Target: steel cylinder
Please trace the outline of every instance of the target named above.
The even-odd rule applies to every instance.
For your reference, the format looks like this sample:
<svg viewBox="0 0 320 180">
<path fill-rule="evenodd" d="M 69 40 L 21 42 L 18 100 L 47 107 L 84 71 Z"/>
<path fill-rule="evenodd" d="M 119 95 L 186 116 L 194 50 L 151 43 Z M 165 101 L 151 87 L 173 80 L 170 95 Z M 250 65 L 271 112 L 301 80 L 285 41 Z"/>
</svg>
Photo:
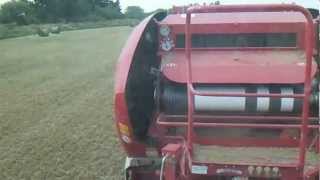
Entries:
<svg viewBox="0 0 320 180">
<path fill-rule="evenodd" d="M 194 99 L 194 106 L 197 113 L 222 113 L 230 114 L 234 113 L 257 114 L 286 114 L 284 115 L 301 113 L 302 109 L 303 100 L 296 98 L 282 98 L 260 97 L 230 97 L 202 96 L 196 95 Z M 194 88 L 201 92 L 223 93 L 230 94 L 230 93 L 237 94 L 254 93 L 261 94 L 281 94 L 286 95 L 303 94 L 303 85 L 230 85 L 201 85 Z M 167 114 L 180 115 L 186 113 L 187 107 L 187 91 L 185 86 L 178 85 L 168 85 L 163 87 L 161 98 L 161 109 Z"/>
</svg>

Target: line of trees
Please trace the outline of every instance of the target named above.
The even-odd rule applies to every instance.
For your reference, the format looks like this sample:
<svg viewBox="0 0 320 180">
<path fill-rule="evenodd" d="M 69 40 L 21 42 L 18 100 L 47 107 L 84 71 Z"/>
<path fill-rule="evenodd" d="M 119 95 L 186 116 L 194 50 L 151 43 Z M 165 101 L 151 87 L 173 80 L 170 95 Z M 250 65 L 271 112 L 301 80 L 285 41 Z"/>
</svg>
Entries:
<svg viewBox="0 0 320 180">
<path fill-rule="evenodd" d="M 32 1 L 28 0 L 12 0 L 5 3 L 1 6 L 0 13 L 0 23 L 16 23 L 19 25 L 24 25 L 38 23 L 76 22 L 79 21 L 96 21 L 112 19 L 129 18 L 142 19 L 146 15 L 141 7 L 137 6 L 131 6 L 126 9 L 125 13 L 122 13 L 120 4 L 119 0 L 50 0 L 36 0 Z"/>
</svg>

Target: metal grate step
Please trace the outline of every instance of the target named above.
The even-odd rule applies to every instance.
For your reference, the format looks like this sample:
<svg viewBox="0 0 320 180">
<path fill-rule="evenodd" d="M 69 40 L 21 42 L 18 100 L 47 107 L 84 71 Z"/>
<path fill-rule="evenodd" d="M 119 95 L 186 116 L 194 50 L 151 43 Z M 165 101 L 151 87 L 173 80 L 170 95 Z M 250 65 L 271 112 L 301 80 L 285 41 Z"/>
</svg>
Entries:
<svg viewBox="0 0 320 180">
<path fill-rule="evenodd" d="M 271 164 L 286 165 L 291 164 L 295 164 L 298 162 L 298 158 L 299 148 L 280 148 L 276 147 L 272 148 L 252 147 L 234 147 L 214 146 L 194 145 L 194 161 L 199 162 L 206 162 L 218 164 L 245 164 L 252 165 Z M 306 158 L 306 163 L 305 165 L 307 169 L 318 166 L 319 160 L 319 154 L 312 152 L 308 152 Z"/>
</svg>

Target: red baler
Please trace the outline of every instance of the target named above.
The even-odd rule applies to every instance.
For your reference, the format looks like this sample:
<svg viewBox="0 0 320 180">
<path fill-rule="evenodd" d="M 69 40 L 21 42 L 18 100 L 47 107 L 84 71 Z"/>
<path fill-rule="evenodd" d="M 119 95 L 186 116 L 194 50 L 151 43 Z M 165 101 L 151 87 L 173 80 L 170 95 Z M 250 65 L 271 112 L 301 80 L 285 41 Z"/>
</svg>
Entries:
<svg viewBox="0 0 320 180">
<path fill-rule="evenodd" d="M 196 5 L 181 7 L 173 7 L 169 14 L 162 12 L 150 16 L 134 28 L 120 56 L 116 70 L 115 89 L 115 121 L 120 139 L 127 155 L 125 167 L 126 180 L 201 180 L 226 179 L 235 180 L 250 179 L 317 180 L 319 176 L 319 134 L 320 130 L 319 121 L 319 21 L 317 11 L 310 11 L 300 6 L 290 4 L 260 5 L 216 5 Z"/>
</svg>

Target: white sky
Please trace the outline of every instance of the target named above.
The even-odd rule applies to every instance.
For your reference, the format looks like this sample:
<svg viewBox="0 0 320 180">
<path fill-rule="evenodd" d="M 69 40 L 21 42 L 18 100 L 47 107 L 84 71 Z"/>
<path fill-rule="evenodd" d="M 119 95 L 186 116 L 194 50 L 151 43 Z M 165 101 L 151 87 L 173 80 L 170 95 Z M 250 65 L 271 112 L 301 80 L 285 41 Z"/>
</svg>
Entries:
<svg viewBox="0 0 320 180">
<path fill-rule="evenodd" d="M 205 2 L 208 3 L 215 2 L 215 0 L 164 0 L 120 0 L 122 8 L 123 9 L 124 9 L 128 6 L 135 5 L 137 5 L 145 9 L 146 12 L 149 12 L 159 8 L 170 8 L 174 5 L 187 5 L 191 3 L 201 3 Z M 244 4 L 271 3 L 279 3 L 283 2 L 290 3 L 294 2 L 305 7 L 310 7 L 319 9 L 320 7 L 320 0 L 221 0 L 219 1 L 223 4 Z"/>
<path fill-rule="evenodd" d="M 123 9 L 124 9 L 128 6 L 136 5 L 140 6 L 145 9 L 146 12 L 149 12 L 159 8 L 170 8 L 174 5 L 187 5 L 191 3 L 200 3 L 207 2 L 205 3 L 215 2 L 215 0 L 120 0 L 122 8 Z M 295 2 L 300 5 L 302 5 L 306 7 L 320 8 L 320 0 L 219 0 L 224 4 L 231 4 L 256 3 L 279 3 L 284 2 L 288 3 Z M 9 1 L 7 0 L 0 0 L 0 4 L 4 2 Z"/>
</svg>

